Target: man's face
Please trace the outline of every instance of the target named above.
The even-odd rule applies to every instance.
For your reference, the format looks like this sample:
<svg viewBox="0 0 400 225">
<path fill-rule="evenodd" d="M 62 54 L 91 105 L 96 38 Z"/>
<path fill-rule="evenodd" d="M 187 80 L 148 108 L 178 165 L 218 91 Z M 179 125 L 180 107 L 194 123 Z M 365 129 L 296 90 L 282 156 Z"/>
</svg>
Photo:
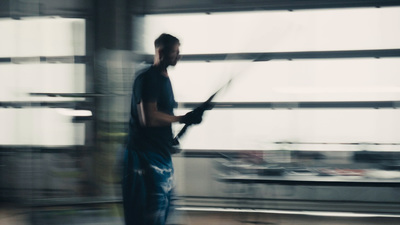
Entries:
<svg viewBox="0 0 400 225">
<path fill-rule="evenodd" d="M 180 58 L 179 52 L 180 53 L 179 49 L 180 45 L 179 44 L 175 44 L 168 53 L 166 53 L 165 57 L 165 61 L 166 61 L 168 65 L 175 66 Z"/>
</svg>

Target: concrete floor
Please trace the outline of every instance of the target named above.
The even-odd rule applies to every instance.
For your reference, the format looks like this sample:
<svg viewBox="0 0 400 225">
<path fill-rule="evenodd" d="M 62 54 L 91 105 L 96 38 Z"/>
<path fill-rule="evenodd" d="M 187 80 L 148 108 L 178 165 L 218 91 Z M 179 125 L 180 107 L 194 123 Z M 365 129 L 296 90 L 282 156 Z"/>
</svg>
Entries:
<svg viewBox="0 0 400 225">
<path fill-rule="evenodd" d="M 366 217 L 333 217 L 319 216 L 297 215 L 267 213 L 217 212 L 193 211 L 179 211 L 179 213 L 170 224 L 189 225 L 400 225 L 400 218 Z M 115 208 L 111 208 L 71 209 L 62 209 L 52 210 L 54 209 L 37 210 L 2 207 L 0 210 L 0 225 L 34 225 L 38 224 L 43 225 L 117 225 L 123 225 L 122 217 L 116 213 Z"/>
<path fill-rule="evenodd" d="M 27 215 L 29 215 L 24 211 L 26 210 L 18 209 L 11 207 L 11 208 L 3 206 L 3 207 L 0 208 L 0 224 L 3 225 L 28 225 L 28 219 Z"/>
<path fill-rule="evenodd" d="M 258 213 L 218 213 L 202 212 L 200 213 L 192 212 L 188 214 L 187 220 L 187 224 L 194 225 L 249 225 L 253 224 L 266 225 L 374 225 L 400 225 L 400 218 L 356 218 L 334 217 L 311 216 L 295 215 L 272 214 Z"/>
</svg>

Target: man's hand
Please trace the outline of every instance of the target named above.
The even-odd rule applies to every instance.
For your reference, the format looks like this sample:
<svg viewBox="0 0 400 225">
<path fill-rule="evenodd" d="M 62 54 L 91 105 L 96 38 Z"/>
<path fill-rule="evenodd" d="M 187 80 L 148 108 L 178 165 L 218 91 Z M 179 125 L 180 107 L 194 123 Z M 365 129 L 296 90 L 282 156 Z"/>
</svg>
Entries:
<svg viewBox="0 0 400 225">
<path fill-rule="evenodd" d="M 204 110 L 199 107 L 194 110 L 187 113 L 181 118 L 180 123 L 183 123 L 187 125 L 198 124 L 200 124 L 202 122 L 202 118 L 204 111 Z"/>
</svg>

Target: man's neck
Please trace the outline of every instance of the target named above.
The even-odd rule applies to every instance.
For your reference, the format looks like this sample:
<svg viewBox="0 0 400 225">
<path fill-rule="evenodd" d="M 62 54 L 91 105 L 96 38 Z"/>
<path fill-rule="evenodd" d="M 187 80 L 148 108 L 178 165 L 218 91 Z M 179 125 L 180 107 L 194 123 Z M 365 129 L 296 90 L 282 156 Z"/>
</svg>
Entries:
<svg viewBox="0 0 400 225">
<path fill-rule="evenodd" d="M 154 63 L 153 66 L 157 68 L 161 73 L 163 75 L 167 77 L 168 77 L 167 67 L 169 67 L 165 65 L 167 64 L 160 63 L 161 62 L 157 63 Z"/>
</svg>

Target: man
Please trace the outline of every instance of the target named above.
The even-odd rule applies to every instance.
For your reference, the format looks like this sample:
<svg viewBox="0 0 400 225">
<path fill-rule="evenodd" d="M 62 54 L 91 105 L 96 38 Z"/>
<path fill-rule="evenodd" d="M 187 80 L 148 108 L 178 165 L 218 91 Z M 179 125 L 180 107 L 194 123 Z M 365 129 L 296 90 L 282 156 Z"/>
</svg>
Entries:
<svg viewBox="0 0 400 225">
<path fill-rule="evenodd" d="M 199 124 L 202 120 L 203 111 L 196 109 L 183 116 L 174 116 L 173 109 L 176 105 L 167 69 L 170 66 L 175 66 L 180 57 L 179 54 L 179 48 L 180 44 L 177 38 L 168 34 L 161 34 L 155 41 L 155 51 L 154 64 L 147 69 L 139 73 L 134 82 L 131 105 L 131 110 L 129 126 L 129 134 L 124 157 L 123 194 L 125 221 L 127 225 L 161 225 L 165 224 L 167 218 L 173 186 L 173 174 L 174 172 L 171 157 L 171 153 L 173 146 L 173 136 L 171 124 L 175 122 L 183 123 L 188 125 Z"/>
</svg>

